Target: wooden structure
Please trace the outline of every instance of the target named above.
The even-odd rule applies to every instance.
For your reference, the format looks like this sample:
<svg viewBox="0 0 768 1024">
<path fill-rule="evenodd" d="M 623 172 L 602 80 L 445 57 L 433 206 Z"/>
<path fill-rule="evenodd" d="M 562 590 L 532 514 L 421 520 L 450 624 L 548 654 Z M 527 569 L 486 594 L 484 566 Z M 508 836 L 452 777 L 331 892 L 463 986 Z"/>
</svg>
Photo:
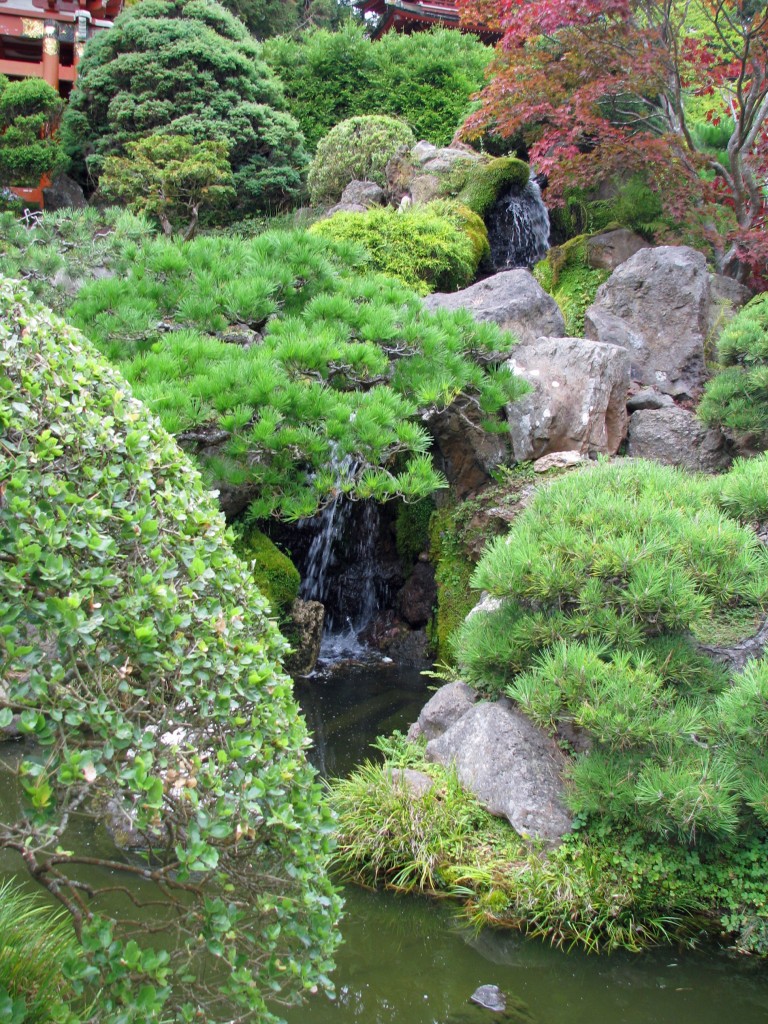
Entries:
<svg viewBox="0 0 768 1024">
<path fill-rule="evenodd" d="M 460 25 L 460 19 L 455 0 L 357 0 L 355 5 L 366 18 L 375 19 L 376 26 L 372 34 L 372 38 L 377 38 L 392 30 L 408 34 L 412 32 L 425 30 L 435 25 L 458 29 L 476 35 L 489 44 L 495 43 L 501 37 L 501 33 L 495 33 L 479 28 L 474 29 L 468 26 Z"/>
<path fill-rule="evenodd" d="M 33 77 L 42 78 L 64 96 L 68 95 L 76 78 L 78 64 L 87 41 L 96 31 L 111 27 L 113 20 L 123 7 L 123 0 L 0 0 L 0 73 L 13 79 Z"/>
</svg>

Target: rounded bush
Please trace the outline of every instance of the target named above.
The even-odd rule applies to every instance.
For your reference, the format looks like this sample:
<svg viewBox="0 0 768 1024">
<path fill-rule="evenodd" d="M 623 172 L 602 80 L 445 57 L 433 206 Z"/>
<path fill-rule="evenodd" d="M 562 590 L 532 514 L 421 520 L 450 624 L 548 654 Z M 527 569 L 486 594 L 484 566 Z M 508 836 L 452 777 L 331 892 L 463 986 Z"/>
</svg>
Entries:
<svg viewBox="0 0 768 1024">
<path fill-rule="evenodd" d="M 312 204 L 330 204 L 337 202 L 347 184 L 353 180 L 370 180 L 384 186 L 386 182 L 385 169 L 387 163 L 401 146 L 412 146 L 416 141 L 412 131 L 404 122 L 388 116 L 371 115 L 351 118 L 335 126 L 319 144 L 309 172 L 308 182 Z"/>
<path fill-rule="evenodd" d="M 362 213 L 341 213 L 313 225 L 309 232 L 337 242 L 352 242 L 363 246 L 367 253 L 370 268 L 395 276 L 420 293 L 425 294 L 435 290 L 452 291 L 468 285 L 474 280 L 480 258 L 477 237 L 473 238 L 461 227 L 461 216 L 454 211 L 449 215 L 428 205 L 414 206 L 401 211 L 390 208 L 375 208 Z"/>
</svg>

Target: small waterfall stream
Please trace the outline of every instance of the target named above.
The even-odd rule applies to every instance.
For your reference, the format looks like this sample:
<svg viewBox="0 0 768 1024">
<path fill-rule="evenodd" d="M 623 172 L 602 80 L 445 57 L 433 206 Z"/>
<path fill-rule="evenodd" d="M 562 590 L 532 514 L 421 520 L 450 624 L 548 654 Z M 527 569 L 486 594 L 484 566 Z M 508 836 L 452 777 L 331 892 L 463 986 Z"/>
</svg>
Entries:
<svg viewBox="0 0 768 1024">
<path fill-rule="evenodd" d="M 515 185 L 500 195 L 486 217 L 491 251 L 491 262 L 495 271 L 519 268 L 529 269 L 546 255 L 549 247 L 549 216 L 542 200 L 539 185 L 531 179 L 522 189 Z"/>
</svg>

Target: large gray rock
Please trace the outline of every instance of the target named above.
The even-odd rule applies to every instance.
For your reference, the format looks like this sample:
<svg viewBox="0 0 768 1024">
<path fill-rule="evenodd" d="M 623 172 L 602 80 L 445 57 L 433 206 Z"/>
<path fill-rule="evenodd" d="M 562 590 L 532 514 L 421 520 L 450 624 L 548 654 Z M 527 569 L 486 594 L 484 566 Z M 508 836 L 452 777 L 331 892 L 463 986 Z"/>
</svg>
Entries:
<svg viewBox="0 0 768 1024">
<path fill-rule="evenodd" d="M 446 294 L 437 292 L 424 300 L 427 310 L 448 309 L 468 309 L 479 322 L 492 322 L 509 331 L 521 342 L 532 341 L 541 336 L 562 336 L 565 332 L 565 323 L 561 312 L 555 300 L 545 292 L 529 271 L 519 269 L 498 273 L 460 291 Z"/>
<path fill-rule="evenodd" d="M 619 228 L 614 230 L 606 231 L 590 236 L 586 242 L 586 256 L 589 266 L 598 269 L 614 270 L 641 249 L 649 248 L 650 244 L 639 235 L 625 228 Z"/>
<path fill-rule="evenodd" d="M 663 246 L 639 251 L 619 267 L 597 291 L 595 302 L 587 311 L 585 318 L 585 333 L 588 338 L 612 344 L 626 345 L 632 353 L 633 378 L 676 396 L 696 396 L 706 377 L 704 347 L 709 327 L 710 277 L 703 254 L 686 247 Z"/>
<path fill-rule="evenodd" d="M 636 411 L 630 418 L 628 433 L 627 456 L 648 459 L 668 465 L 681 467 L 690 471 L 713 472 L 721 471 L 729 466 L 732 460 L 726 440 L 719 429 L 705 427 L 690 410 L 674 406 Z"/>
<path fill-rule="evenodd" d="M 469 711 L 476 701 L 476 692 L 466 684 L 459 681 L 441 686 L 423 708 L 417 720 L 411 727 L 408 734 L 409 738 L 414 740 L 421 736 L 425 736 L 429 740 L 439 737 L 465 714 Z"/>
<path fill-rule="evenodd" d="M 426 750 L 427 759 L 444 765 L 455 764 L 459 780 L 490 813 L 506 818 L 520 835 L 556 843 L 571 827 L 571 819 L 563 801 L 561 776 L 566 758 L 555 742 L 538 728 L 506 699 L 493 703 L 480 702 L 474 705 L 440 736 L 428 742 Z"/>
<path fill-rule="evenodd" d="M 518 461 L 534 460 L 552 452 L 577 451 L 583 454 L 615 454 L 625 435 L 627 422 L 626 399 L 630 381 L 630 358 L 625 348 L 577 338 L 542 337 L 533 342 L 516 347 L 508 364 L 512 370 L 534 385 L 534 391 L 508 406 L 507 415 L 514 458 Z"/>
</svg>

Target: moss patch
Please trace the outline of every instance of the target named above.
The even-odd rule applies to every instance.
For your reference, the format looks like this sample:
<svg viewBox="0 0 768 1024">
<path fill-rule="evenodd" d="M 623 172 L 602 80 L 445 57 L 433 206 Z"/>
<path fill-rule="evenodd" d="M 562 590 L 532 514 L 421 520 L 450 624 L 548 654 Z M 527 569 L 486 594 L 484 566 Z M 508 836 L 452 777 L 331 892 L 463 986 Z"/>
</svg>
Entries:
<svg viewBox="0 0 768 1024">
<path fill-rule="evenodd" d="M 546 258 L 536 265 L 533 272 L 536 279 L 558 304 L 564 317 L 568 336 L 582 337 L 584 332 L 584 317 L 587 307 L 593 303 L 597 289 L 610 275 L 610 271 L 591 268 L 587 262 L 587 235 L 579 235 L 560 246 L 554 247 L 549 251 Z"/>
<path fill-rule="evenodd" d="M 459 202 L 465 205 L 481 217 L 485 215 L 503 190 L 513 186 L 524 188 L 530 178 L 530 168 L 525 162 L 513 157 L 499 157 L 486 163 L 462 164 L 462 172 L 465 177 L 456 196 Z"/>
<path fill-rule="evenodd" d="M 299 594 L 300 574 L 288 556 L 284 553 L 263 533 L 256 528 L 237 538 L 234 549 L 239 556 L 248 563 L 256 586 L 269 601 L 273 612 L 279 616 L 284 614 Z"/>
</svg>

